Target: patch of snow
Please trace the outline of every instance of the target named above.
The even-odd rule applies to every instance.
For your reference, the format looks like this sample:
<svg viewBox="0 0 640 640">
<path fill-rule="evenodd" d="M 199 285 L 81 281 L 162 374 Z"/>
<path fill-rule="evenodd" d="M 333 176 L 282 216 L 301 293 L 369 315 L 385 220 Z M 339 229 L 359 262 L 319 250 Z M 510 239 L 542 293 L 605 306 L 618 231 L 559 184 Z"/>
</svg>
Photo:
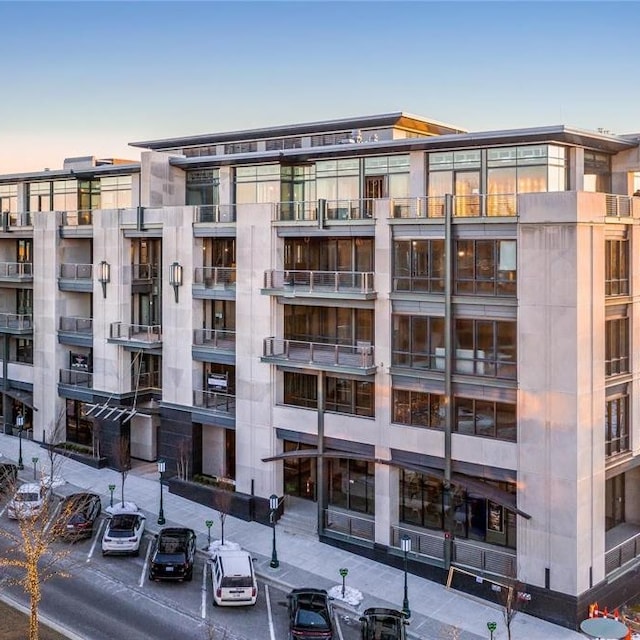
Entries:
<svg viewBox="0 0 640 640">
<path fill-rule="evenodd" d="M 236 550 L 240 550 L 243 548 L 239 544 L 231 541 L 225 540 L 224 545 L 221 540 L 215 540 L 205 549 L 211 557 L 220 549 Z"/>
<path fill-rule="evenodd" d="M 41 484 L 45 487 L 51 489 L 56 488 L 62 486 L 66 484 L 66 480 L 62 476 L 54 474 L 53 476 L 49 475 L 43 475 L 41 479 Z"/>
<path fill-rule="evenodd" d="M 113 505 L 113 507 L 109 506 L 105 508 L 106 512 L 111 514 L 120 513 L 136 513 L 140 511 L 137 504 L 133 502 L 126 501 L 124 502 L 119 502 Z"/>
<path fill-rule="evenodd" d="M 363 593 L 352 587 L 345 586 L 344 593 L 344 597 L 343 594 L 342 585 L 336 585 L 328 590 L 328 595 L 336 600 L 340 600 L 352 606 L 357 607 L 363 601 Z"/>
</svg>

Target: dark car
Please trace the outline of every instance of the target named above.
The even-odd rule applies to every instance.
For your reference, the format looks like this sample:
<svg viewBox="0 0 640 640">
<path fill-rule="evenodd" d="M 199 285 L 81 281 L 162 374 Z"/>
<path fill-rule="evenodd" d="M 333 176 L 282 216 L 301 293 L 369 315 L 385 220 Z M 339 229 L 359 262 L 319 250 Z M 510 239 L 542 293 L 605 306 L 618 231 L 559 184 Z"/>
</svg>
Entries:
<svg viewBox="0 0 640 640">
<path fill-rule="evenodd" d="M 361 640 L 406 640 L 406 625 L 409 623 L 406 617 L 401 611 L 385 608 L 367 608 L 360 619 L 361 625 Z"/>
<path fill-rule="evenodd" d="M 9 463 L 0 463 L 0 493 L 13 493 L 13 492 L 17 486 L 18 468 L 15 464 Z"/>
<path fill-rule="evenodd" d="M 62 538 L 75 540 L 83 538 L 91 538 L 94 530 L 94 525 L 102 510 L 100 496 L 93 493 L 80 492 L 66 497 L 61 501 L 55 528 L 56 533 Z"/>
<path fill-rule="evenodd" d="M 186 528 L 168 527 L 162 529 L 156 537 L 150 559 L 149 568 L 149 580 L 155 580 L 166 579 L 191 581 L 193 576 L 193 566 L 196 548 L 196 534 L 192 529 Z"/>
<path fill-rule="evenodd" d="M 333 628 L 333 618 L 331 600 L 325 589 L 303 588 L 291 590 L 287 597 L 287 601 L 289 616 L 289 640 L 333 640 L 334 635 Z"/>
</svg>

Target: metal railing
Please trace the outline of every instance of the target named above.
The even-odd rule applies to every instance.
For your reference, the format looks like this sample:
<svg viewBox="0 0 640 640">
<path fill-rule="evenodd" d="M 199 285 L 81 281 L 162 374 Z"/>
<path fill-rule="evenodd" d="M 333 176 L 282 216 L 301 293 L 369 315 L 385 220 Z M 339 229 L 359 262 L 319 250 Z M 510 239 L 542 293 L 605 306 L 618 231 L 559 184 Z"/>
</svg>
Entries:
<svg viewBox="0 0 640 640">
<path fill-rule="evenodd" d="M 27 330 L 32 328 L 32 314 L 27 314 L 0 313 L 0 329 L 4 329 Z"/>
<path fill-rule="evenodd" d="M 278 221 L 318 221 L 318 201 L 284 201 L 275 204 L 275 219 Z"/>
<path fill-rule="evenodd" d="M 338 271 L 321 271 L 289 270 L 283 271 L 267 270 L 264 276 L 264 288 L 269 289 L 299 288 L 307 291 L 360 293 L 364 294 L 374 292 L 374 272 Z"/>
<path fill-rule="evenodd" d="M 60 266 L 60 278 L 76 280 L 88 280 L 92 279 L 93 271 L 93 264 L 88 264 L 62 263 Z"/>
<path fill-rule="evenodd" d="M 131 271 L 131 275 L 132 281 L 146 281 L 151 280 L 154 276 L 155 269 L 155 265 L 144 263 L 130 264 Z"/>
<path fill-rule="evenodd" d="M 206 288 L 221 287 L 235 287 L 236 281 L 236 267 L 196 267 L 194 271 L 194 284 L 198 285 L 202 285 Z"/>
<path fill-rule="evenodd" d="M 0 278 L 13 278 L 28 279 L 33 278 L 33 264 L 30 262 L 0 262 Z"/>
<path fill-rule="evenodd" d="M 210 329 L 196 329 L 193 333 L 193 345 L 202 346 L 207 348 L 234 351 L 236 342 L 236 331 Z"/>
<path fill-rule="evenodd" d="M 236 206 L 233 204 L 229 204 L 223 205 L 218 204 L 214 205 L 198 205 L 194 207 L 194 223 L 221 223 L 236 222 Z"/>
<path fill-rule="evenodd" d="M 149 343 L 149 344 L 162 342 L 162 325 L 150 325 L 132 324 L 119 322 L 115 322 L 110 324 L 110 338 L 116 340 L 123 340 L 135 342 Z"/>
<path fill-rule="evenodd" d="M 61 369 L 59 372 L 59 384 L 89 388 L 92 388 L 92 373 L 90 372 L 71 369 Z"/>
<path fill-rule="evenodd" d="M 608 217 L 630 217 L 632 214 L 632 197 L 628 196 L 611 194 L 605 194 L 605 215 Z"/>
<path fill-rule="evenodd" d="M 517 560 L 515 552 L 511 553 L 498 550 L 456 538 L 454 541 L 453 549 L 452 562 L 463 567 L 467 567 L 501 576 L 512 576 L 517 574 Z"/>
<path fill-rule="evenodd" d="M 406 534 L 411 540 L 411 549 L 413 553 L 431 558 L 437 560 L 444 561 L 444 550 L 445 540 L 443 534 L 432 533 L 405 528 L 398 526 L 391 526 L 391 543 L 393 547 L 401 548 L 401 540 Z"/>
<path fill-rule="evenodd" d="M 93 224 L 93 210 L 77 210 L 75 211 L 62 211 L 62 226 L 89 226 Z"/>
<path fill-rule="evenodd" d="M 326 200 L 326 214 L 325 219 L 329 221 L 350 220 L 359 220 L 370 219 L 374 217 L 374 210 L 376 199 L 355 199 L 353 200 Z"/>
<path fill-rule="evenodd" d="M 640 556 L 640 532 L 632 537 L 617 545 L 605 552 L 605 576 L 617 569 Z"/>
<path fill-rule="evenodd" d="M 14 212 L 4 211 L 1 215 L 1 224 L 2 228 L 12 228 L 28 227 L 32 225 L 32 217 L 31 212 Z"/>
<path fill-rule="evenodd" d="M 352 515 L 353 514 L 333 509 L 325 509 L 323 512 L 323 527 L 326 532 L 334 532 L 357 539 L 373 542 L 375 539 L 375 519 Z"/>
<path fill-rule="evenodd" d="M 343 366 L 366 369 L 374 366 L 374 347 L 369 343 L 363 342 L 357 345 L 346 345 L 283 339 L 275 337 L 269 337 L 264 340 L 263 349 L 263 357 L 268 358 L 280 359 L 323 366 Z"/>
<path fill-rule="evenodd" d="M 452 196 L 453 207 L 452 212 L 453 217 L 476 217 L 485 216 L 490 217 L 503 216 L 512 217 L 517 215 L 517 194 L 479 194 Z M 445 196 L 426 196 L 411 198 L 396 198 L 391 201 L 391 218 L 443 218 L 445 214 Z"/>
<path fill-rule="evenodd" d="M 59 322 L 59 331 L 70 333 L 92 334 L 93 328 L 93 322 L 92 318 L 70 317 L 60 317 Z"/>
<path fill-rule="evenodd" d="M 199 408 L 207 409 L 229 414 L 235 414 L 236 400 L 235 395 L 225 393 L 200 390 L 193 390 L 193 406 Z"/>
<path fill-rule="evenodd" d="M 162 390 L 161 371 L 152 371 L 150 372 L 145 372 L 137 375 L 134 373 L 131 378 L 131 383 L 132 389 L 140 389 L 144 390 L 151 389 L 155 389 Z"/>
</svg>

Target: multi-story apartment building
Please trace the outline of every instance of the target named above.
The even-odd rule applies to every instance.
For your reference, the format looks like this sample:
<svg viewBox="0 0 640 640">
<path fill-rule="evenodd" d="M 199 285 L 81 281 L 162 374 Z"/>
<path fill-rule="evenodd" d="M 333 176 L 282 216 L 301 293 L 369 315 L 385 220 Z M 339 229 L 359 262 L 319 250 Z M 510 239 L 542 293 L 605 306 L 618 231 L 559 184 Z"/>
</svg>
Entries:
<svg viewBox="0 0 640 640">
<path fill-rule="evenodd" d="M 167 469 L 189 482 L 197 475 L 226 478 L 237 496 L 252 497 L 262 510 L 270 493 L 283 497 L 285 515 L 311 513 L 313 535 L 388 563 L 399 563 L 403 537 L 411 539 L 411 571 L 444 581 L 452 565 L 454 584 L 492 598 L 491 584 L 517 578 L 531 597 L 529 612 L 572 627 L 582 618 L 591 599 L 616 606 L 640 591 L 640 361 L 632 349 L 640 332 L 640 252 L 636 250 L 640 228 L 640 138 L 559 126 L 473 133 L 405 113 L 135 143 L 142 151 L 140 164 L 73 157 L 60 170 L 0 176 L 0 333 L 3 337 L 2 410 L 6 432 L 22 417 L 36 440 L 85 444 L 115 465 L 123 442 L 135 458 L 167 460 Z"/>
</svg>

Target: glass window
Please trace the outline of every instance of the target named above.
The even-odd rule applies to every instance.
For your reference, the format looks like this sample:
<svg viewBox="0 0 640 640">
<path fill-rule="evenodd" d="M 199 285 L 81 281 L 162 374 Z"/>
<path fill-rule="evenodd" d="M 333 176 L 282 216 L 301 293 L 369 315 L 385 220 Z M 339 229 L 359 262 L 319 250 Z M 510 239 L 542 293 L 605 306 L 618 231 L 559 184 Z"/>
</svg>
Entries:
<svg viewBox="0 0 640 640">
<path fill-rule="evenodd" d="M 284 403 L 290 405 L 302 407 L 317 408 L 317 376 L 299 373 L 284 372 Z"/>
<path fill-rule="evenodd" d="M 616 296 L 629 295 L 629 241 L 625 238 L 619 239 L 607 239 L 605 242 L 605 295 L 610 296 Z"/>
<path fill-rule="evenodd" d="M 428 240 L 394 241 L 394 261 L 393 265 L 394 273 L 393 287 L 395 291 L 414 291 L 440 293 L 444 292 L 444 240 L 440 239 Z"/>
<path fill-rule="evenodd" d="M 607 399 L 606 403 L 605 426 L 605 455 L 610 456 L 629 451 L 629 396 L 625 391 L 625 394 L 615 398 Z"/>
<path fill-rule="evenodd" d="M 53 205 L 55 211 L 78 211 L 78 184 L 76 180 L 66 180 L 64 181 L 54 181 L 53 186 Z"/>
<path fill-rule="evenodd" d="M 444 427 L 444 396 L 439 394 L 393 389 L 392 396 L 392 421 L 398 424 L 421 427 L 440 429 Z"/>
<path fill-rule="evenodd" d="M 375 413 L 374 407 L 373 382 L 346 379 L 327 376 L 325 382 L 325 410 L 345 414 L 370 417 L 374 417 Z"/>
<path fill-rule="evenodd" d="M 458 240 L 456 244 L 454 285 L 456 294 L 464 295 L 516 296 L 516 240 Z"/>
<path fill-rule="evenodd" d="M 605 324 L 605 376 L 613 376 L 629 372 L 629 321 L 627 317 L 623 318 L 608 319 Z"/>
<path fill-rule="evenodd" d="M 240 204 L 267 203 L 274 203 L 280 201 L 280 167 L 277 163 L 268 165 L 257 165 L 237 167 L 235 170 L 235 203 Z"/>
<path fill-rule="evenodd" d="M 29 212 L 52 211 L 53 198 L 52 191 L 52 182 L 46 182 L 28 183 L 27 186 L 29 206 Z"/>
<path fill-rule="evenodd" d="M 373 462 L 343 459 L 329 459 L 327 464 L 329 480 L 329 493 L 328 500 L 329 504 L 358 512 L 370 514 L 375 514 L 375 466 Z"/>
<path fill-rule="evenodd" d="M 128 208 L 132 206 L 132 175 L 126 176 L 118 176 L 102 177 L 100 180 L 100 208 L 105 209 L 111 209 Z"/>
<path fill-rule="evenodd" d="M 444 369 L 444 319 L 439 317 L 409 316 L 394 314 L 392 318 L 393 333 L 392 340 L 392 365 L 424 369 Z"/>
<path fill-rule="evenodd" d="M 0 184 L 0 212 L 4 212 L 17 213 L 17 184 Z"/>
<path fill-rule="evenodd" d="M 517 431 L 516 408 L 515 404 L 504 403 L 459 397 L 455 397 L 454 402 L 454 412 L 455 418 L 454 431 L 461 434 L 493 438 L 515 442 L 517 438 Z"/>
</svg>

